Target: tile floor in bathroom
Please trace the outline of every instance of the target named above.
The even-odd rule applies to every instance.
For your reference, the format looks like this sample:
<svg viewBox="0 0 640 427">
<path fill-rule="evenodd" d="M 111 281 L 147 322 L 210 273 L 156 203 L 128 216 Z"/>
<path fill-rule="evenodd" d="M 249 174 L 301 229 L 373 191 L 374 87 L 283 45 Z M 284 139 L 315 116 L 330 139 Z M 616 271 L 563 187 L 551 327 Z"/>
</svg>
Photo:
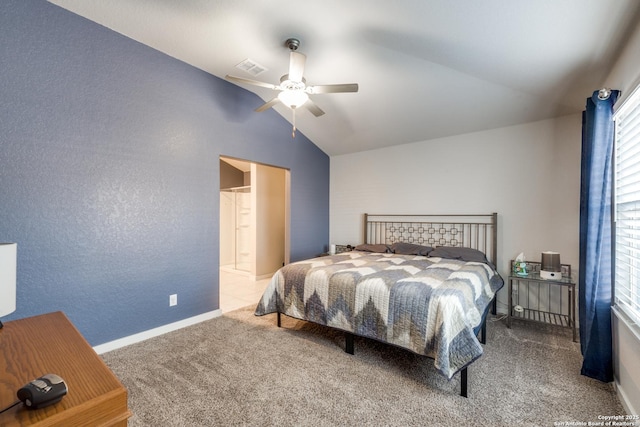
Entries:
<svg viewBox="0 0 640 427">
<path fill-rule="evenodd" d="M 248 276 L 238 273 L 233 273 L 227 270 L 220 269 L 220 308 L 223 313 L 231 311 L 250 305 L 256 306 L 265 289 L 269 283 L 270 279 L 265 279 L 254 281 Z"/>
</svg>

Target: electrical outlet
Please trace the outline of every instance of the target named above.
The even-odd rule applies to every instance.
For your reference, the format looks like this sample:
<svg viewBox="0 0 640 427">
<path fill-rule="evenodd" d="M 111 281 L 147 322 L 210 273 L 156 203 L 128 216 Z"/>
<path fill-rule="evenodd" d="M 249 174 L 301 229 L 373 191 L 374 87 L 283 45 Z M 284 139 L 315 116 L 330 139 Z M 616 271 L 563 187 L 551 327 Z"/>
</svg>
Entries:
<svg viewBox="0 0 640 427">
<path fill-rule="evenodd" d="M 177 300 L 177 294 L 171 294 L 169 300 L 169 306 L 173 306 L 177 305 L 178 301 Z"/>
</svg>

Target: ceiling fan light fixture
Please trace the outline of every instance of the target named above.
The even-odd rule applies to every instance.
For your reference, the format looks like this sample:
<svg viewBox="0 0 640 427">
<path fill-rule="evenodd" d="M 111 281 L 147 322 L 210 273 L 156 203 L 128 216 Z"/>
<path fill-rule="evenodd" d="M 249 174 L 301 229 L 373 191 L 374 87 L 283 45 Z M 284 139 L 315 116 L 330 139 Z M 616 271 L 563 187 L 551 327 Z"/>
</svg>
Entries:
<svg viewBox="0 0 640 427">
<path fill-rule="evenodd" d="M 281 103 L 291 109 L 293 114 L 293 129 L 292 136 L 295 137 L 296 126 L 295 121 L 296 109 L 303 106 L 317 118 L 326 113 L 311 99 L 309 95 L 358 91 L 358 84 L 354 83 L 348 84 L 337 84 L 313 86 L 306 86 L 306 81 L 304 77 L 304 70 L 307 56 L 296 51 L 301 43 L 298 39 L 291 38 L 286 40 L 285 45 L 290 49 L 288 73 L 281 76 L 279 86 L 265 82 L 227 75 L 226 79 L 242 85 L 248 84 L 279 91 L 278 95 L 257 108 L 255 112 L 262 112 Z M 255 68 L 264 69 L 248 59 L 237 65 L 242 69 L 249 72 Z"/>
<path fill-rule="evenodd" d="M 309 98 L 308 94 L 301 90 L 296 89 L 296 90 L 285 89 L 278 94 L 278 97 L 282 103 L 292 109 L 298 108 L 306 103 Z"/>
</svg>

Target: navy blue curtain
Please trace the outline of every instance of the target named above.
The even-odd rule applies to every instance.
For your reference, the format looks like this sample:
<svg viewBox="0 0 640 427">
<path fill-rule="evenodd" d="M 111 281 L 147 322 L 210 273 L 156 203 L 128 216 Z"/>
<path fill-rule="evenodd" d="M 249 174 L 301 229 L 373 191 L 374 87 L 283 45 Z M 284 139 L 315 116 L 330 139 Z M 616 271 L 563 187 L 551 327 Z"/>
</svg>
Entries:
<svg viewBox="0 0 640 427">
<path fill-rule="evenodd" d="M 599 99 L 599 91 L 595 91 L 591 98 L 587 98 L 586 109 L 583 113 L 581 181 L 580 222 L 579 308 L 580 340 L 583 359 L 581 374 L 607 383 L 613 380 L 611 314 L 612 292 L 612 179 L 614 130 L 613 113 L 613 106 L 619 94 L 619 91 L 612 91 L 607 99 Z"/>
</svg>

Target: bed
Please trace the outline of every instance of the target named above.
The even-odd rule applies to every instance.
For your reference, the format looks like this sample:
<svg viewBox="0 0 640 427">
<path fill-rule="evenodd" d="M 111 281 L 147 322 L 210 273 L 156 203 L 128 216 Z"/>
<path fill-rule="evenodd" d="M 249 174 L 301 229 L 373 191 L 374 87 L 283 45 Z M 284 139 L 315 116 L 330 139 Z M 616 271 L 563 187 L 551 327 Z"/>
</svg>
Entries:
<svg viewBox="0 0 640 427">
<path fill-rule="evenodd" d="M 363 227 L 364 241 L 353 250 L 291 263 L 281 268 L 274 274 L 255 311 L 258 316 L 276 312 L 279 327 L 281 314 L 295 318 L 328 326 L 345 332 L 345 351 L 354 354 L 354 335 L 370 338 L 401 347 L 434 360 L 434 367 L 449 380 L 460 372 L 461 395 L 467 397 L 467 367 L 482 355 L 486 332 L 486 317 L 491 306 L 495 314 L 495 296 L 504 283 L 495 268 L 497 256 L 497 213 L 485 215 L 364 215 Z"/>
</svg>

